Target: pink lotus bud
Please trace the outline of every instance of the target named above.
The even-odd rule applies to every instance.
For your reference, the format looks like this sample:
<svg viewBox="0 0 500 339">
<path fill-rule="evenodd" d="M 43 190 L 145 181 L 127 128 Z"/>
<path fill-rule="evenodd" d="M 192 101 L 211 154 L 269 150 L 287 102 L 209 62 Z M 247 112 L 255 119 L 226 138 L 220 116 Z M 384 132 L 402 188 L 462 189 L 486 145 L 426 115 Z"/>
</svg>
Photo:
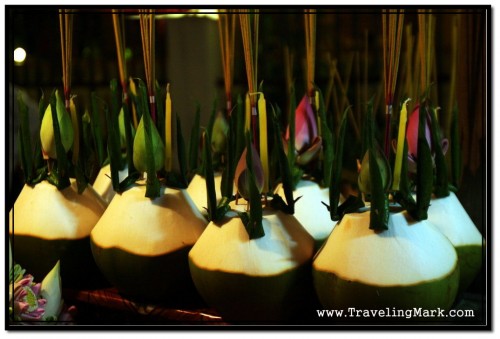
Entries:
<svg viewBox="0 0 500 339">
<path fill-rule="evenodd" d="M 247 148 L 245 148 L 240 158 L 235 171 L 235 177 L 234 181 L 237 188 L 238 192 L 241 196 L 247 200 L 249 200 L 250 196 L 249 183 L 249 176 L 246 159 L 247 153 Z M 257 188 L 261 193 L 263 188 L 264 182 L 264 175 L 262 166 L 260 158 L 253 144 L 252 144 L 251 148 L 253 168 L 253 172 L 255 176 Z"/>
<path fill-rule="evenodd" d="M 304 165 L 314 159 L 321 149 L 322 144 L 322 140 L 318 133 L 318 129 L 316 120 L 313 109 L 310 102 L 310 99 L 306 94 L 299 104 L 295 112 L 295 147 L 297 155 L 297 163 L 300 165 Z M 290 132 L 288 126 L 285 138 L 288 142 Z"/>
<path fill-rule="evenodd" d="M 419 119 L 419 111 L 420 107 L 418 104 L 410 116 L 408 121 L 406 138 L 407 138 L 408 148 L 409 172 L 416 172 L 416 164 L 418 157 L 418 141 Z M 435 151 L 433 147 L 433 143 L 431 129 L 431 121 L 430 113 L 427 111 L 425 131 L 425 136 L 428 144 L 431 151 L 432 156 L 434 159 Z M 440 141 L 441 145 L 441 150 L 443 154 L 446 154 L 448 147 L 448 140 L 444 138 Z"/>
</svg>

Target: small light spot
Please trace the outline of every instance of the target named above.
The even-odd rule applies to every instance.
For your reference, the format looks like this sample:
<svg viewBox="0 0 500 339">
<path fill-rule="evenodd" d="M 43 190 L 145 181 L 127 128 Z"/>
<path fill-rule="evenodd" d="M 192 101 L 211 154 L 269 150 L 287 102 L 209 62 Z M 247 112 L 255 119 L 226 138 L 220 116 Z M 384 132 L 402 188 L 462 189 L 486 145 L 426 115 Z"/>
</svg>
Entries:
<svg viewBox="0 0 500 339">
<path fill-rule="evenodd" d="M 27 54 L 25 50 L 23 48 L 19 47 L 14 50 L 14 59 L 15 63 L 19 65 L 23 63 L 25 61 Z"/>
</svg>

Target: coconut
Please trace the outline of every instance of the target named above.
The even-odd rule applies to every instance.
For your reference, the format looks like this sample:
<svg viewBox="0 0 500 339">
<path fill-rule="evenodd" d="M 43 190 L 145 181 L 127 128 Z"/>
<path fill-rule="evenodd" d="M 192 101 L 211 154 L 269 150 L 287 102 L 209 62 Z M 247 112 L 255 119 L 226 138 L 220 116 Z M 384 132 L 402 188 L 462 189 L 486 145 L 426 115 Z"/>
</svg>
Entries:
<svg viewBox="0 0 500 339">
<path fill-rule="evenodd" d="M 121 293 L 137 298 L 156 301 L 177 301 L 196 292 L 190 277 L 187 256 L 189 251 L 203 231 L 207 223 L 185 190 L 176 190 L 162 186 L 159 198 L 153 199 L 145 197 L 146 186 L 142 180 L 121 194 L 116 194 L 91 234 L 91 246 L 94 257 L 99 267 L 109 282 L 117 288 Z"/>
<path fill-rule="evenodd" d="M 441 198 L 436 198 L 431 200 L 431 204 L 428 210 L 428 220 L 433 224 L 448 238 L 455 248 L 457 252 L 460 271 L 460 279 L 459 294 L 467 289 L 476 277 L 482 265 L 484 240 L 481 234 L 453 192 L 450 192 L 449 196 Z"/>
<path fill-rule="evenodd" d="M 405 211 L 391 214 L 387 231 L 375 232 L 369 229 L 370 211 L 360 213 L 347 214 L 336 226 L 313 262 L 313 275 L 316 292 L 323 307 L 331 309 L 374 309 L 393 308 L 399 310 L 418 308 L 427 309 L 449 309 L 454 301 L 459 283 L 459 271 L 456 252 L 449 240 L 428 221 L 415 222 Z"/>
<path fill-rule="evenodd" d="M 206 183 L 205 178 L 198 174 L 196 174 L 190 182 L 186 190 L 193 202 L 200 212 L 204 213 L 206 208 L 208 207 L 207 196 Z M 222 178 L 222 174 L 214 174 L 214 180 L 216 191 L 216 198 L 218 202 L 221 198 L 221 190 L 220 190 Z"/>
<path fill-rule="evenodd" d="M 9 231 L 12 238 L 12 248 L 15 261 L 36 277 L 43 277 L 47 275 L 59 260 L 62 281 L 66 287 L 94 286 L 103 282 L 102 277 L 93 259 L 90 249 L 89 239 L 90 233 L 106 208 L 106 204 L 89 185 L 82 194 L 78 193 L 77 183 L 74 179 L 70 179 L 71 185 L 61 191 L 45 180 L 34 186 L 25 185 L 9 214 Z"/>
<path fill-rule="evenodd" d="M 293 194 L 295 198 L 301 197 L 300 198 L 295 205 L 294 217 L 301 223 L 306 230 L 313 238 L 315 242 L 315 248 L 319 249 L 323 243 L 328 237 L 332 230 L 334 225 L 331 220 L 330 213 L 326 207 L 321 202 L 329 203 L 329 189 L 321 187 L 320 185 L 313 181 L 307 180 L 300 180 L 297 184 Z M 285 197 L 282 184 L 279 184 L 275 192 L 285 199 Z M 312 211 L 314 211 L 314 217 L 312 217 Z"/>
<path fill-rule="evenodd" d="M 111 178 L 111 169 L 109 164 L 102 167 L 99 172 L 92 186 L 97 193 L 109 204 L 116 193 L 113 189 Z M 128 174 L 128 168 L 119 171 L 119 178 L 120 182 L 126 178 Z"/>
<path fill-rule="evenodd" d="M 259 322 L 263 323 L 285 321 L 301 315 L 305 311 L 305 307 L 314 297 L 310 272 L 310 266 L 314 248 L 314 240 L 293 216 L 265 208 L 263 212 L 263 228 L 265 233 L 263 237 L 250 240 L 244 225 L 239 217 L 229 214 L 220 224 L 210 223 L 190 252 L 189 263 L 192 277 L 197 289 L 206 302 L 217 311 L 226 321 L 239 322 Z"/>
</svg>

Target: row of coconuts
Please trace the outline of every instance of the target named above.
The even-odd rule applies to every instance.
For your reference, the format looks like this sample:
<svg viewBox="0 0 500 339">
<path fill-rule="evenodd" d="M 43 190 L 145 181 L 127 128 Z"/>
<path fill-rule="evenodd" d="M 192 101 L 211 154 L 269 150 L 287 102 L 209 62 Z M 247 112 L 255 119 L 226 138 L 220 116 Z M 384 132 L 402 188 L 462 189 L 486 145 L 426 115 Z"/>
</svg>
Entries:
<svg viewBox="0 0 500 339">
<path fill-rule="evenodd" d="M 401 207 L 391 205 L 385 231 L 370 229 L 370 205 L 345 214 L 338 223 L 332 221 L 330 212 L 322 203 L 330 201 L 330 187 L 322 187 L 312 180 L 300 179 L 293 190 L 295 214 L 272 208 L 269 203 L 261 206 L 260 235 L 254 236 L 249 230 L 249 223 L 241 215 L 247 212 L 247 198 L 241 187 L 252 183 L 259 187 L 259 172 L 246 168 L 247 152 L 251 150 L 252 166 L 259 162 L 258 151 L 247 146 L 235 175 L 234 186 L 238 199 L 226 203 L 225 213 L 219 219 L 208 222 L 204 211 L 211 203 L 207 197 L 208 187 L 218 187 L 224 176 L 216 175 L 213 186 L 203 176 L 195 175 L 186 189 L 171 188 L 160 183 L 155 197 L 146 197 L 150 180 L 164 165 L 163 143 L 151 119 L 144 114 L 134 137 L 134 166 L 142 175 L 120 193 L 111 193 L 110 166 L 103 167 L 96 181 L 101 187 L 87 185 L 83 191 L 72 177 L 67 186 L 60 190 L 48 177 L 34 184 L 25 185 L 9 214 L 9 228 L 15 260 L 35 276 L 45 276 L 59 259 L 63 286 L 70 288 L 97 288 L 107 281 L 126 297 L 162 304 L 183 306 L 198 295 L 227 322 L 280 323 L 314 320 L 317 308 L 342 309 L 353 307 L 364 309 L 397 308 L 450 309 L 459 291 L 464 291 L 471 283 L 482 266 L 483 238 L 454 194 L 431 200 L 427 220 L 416 221 Z M 40 128 L 41 149 L 57 165 L 62 152 L 55 147 L 62 142 L 65 154 L 74 148 L 71 117 L 57 94 L 55 103 L 47 106 Z M 298 155 L 317 160 L 318 131 L 307 124 L 315 124 L 310 101 L 304 98 L 295 113 L 296 134 L 295 147 Z M 286 195 L 285 189 L 278 187 L 272 200 Z M 153 153 L 154 164 L 144 158 L 143 152 Z M 409 119 L 409 131 L 413 116 L 418 116 L 418 108 Z M 127 176 L 125 170 L 120 177 L 121 182 Z M 224 200 L 218 191 L 217 201 Z"/>
</svg>

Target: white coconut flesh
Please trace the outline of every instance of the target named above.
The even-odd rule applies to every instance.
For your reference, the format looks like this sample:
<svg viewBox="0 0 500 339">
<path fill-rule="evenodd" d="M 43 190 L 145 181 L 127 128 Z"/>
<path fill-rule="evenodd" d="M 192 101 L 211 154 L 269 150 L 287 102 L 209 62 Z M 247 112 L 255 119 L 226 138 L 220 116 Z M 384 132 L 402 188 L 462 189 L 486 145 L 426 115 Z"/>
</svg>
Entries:
<svg viewBox="0 0 500 339">
<path fill-rule="evenodd" d="M 31 236 L 49 240 L 58 239 L 80 239 L 89 236 L 94 226 L 98 221 L 106 208 L 106 204 L 90 185 L 80 195 L 78 192 L 77 184 L 74 179 L 70 179 L 72 185 L 60 191 L 53 185 L 44 180 L 33 187 L 25 185 L 9 214 L 9 230 L 11 234 Z"/>
<path fill-rule="evenodd" d="M 113 190 L 111 178 L 111 169 L 109 164 L 102 167 L 99 172 L 92 186 L 97 193 L 100 194 L 103 199 L 108 203 L 111 201 L 115 194 L 115 191 Z M 128 168 L 119 171 L 119 178 L 120 182 L 125 179 L 128 175 Z"/>
<path fill-rule="evenodd" d="M 343 280 L 358 282 L 368 285 L 385 287 L 396 286 L 414 285 L 443 278 L 453 273 L 457 265 L 457 253 L 447 238 L 443 235 L 428 221 L 415 222 L 404 212 L 391 214 L 387 231 L 377 233 L 369 229 L 370 211 L 361 213 L 347 214 L 335 228 L 314 260 L 313 265 L 314 270 L 332 273 Z"/>
<path fill-rule="evenodd" d="M 205 178 L 197 174 L 196 174 L 190 182 L 186 190 L 191 198 L 193 202 L 198 209 L 203 212 L 208 207 L 207 198 L 206 182 Z M 214 174 L 214 181 L 216 192 L 216 198 L 218 202 L 221 198 L 221 192 L 220 190 L 222 178 L 222 174 Z"/>
<path fill-rule="evenodd" d="M 432 199 L 428 212 L 428 220 L 436 226 L 451 242 L 455 247 L 473 245 L 482 246 L 483 242 L 482 236 L 454 193 L 452 191 L 448 197 Z"/>
<path fill-rule="evenodd" d="M 227 218 L 221 225 L 210 223 L 189 254 L 190 261 L 199 268 L 212 271 L 220 271 L 253 276 L 271 276 L 280 274 L 295 268 L 311 260 L 313 254 L 314 242 L 312 238 L 294 217 L 281 212 L 265 209 L 263 215 L 263 228 L 266 236 L 256 239 L 250 240 L 247 232 L 240 218 L 236 216 Z"/>
<path fill-rule="evenodd" d="M 117 248 L 133 254 L 144 256 L 156 256 L 166 254 L 194 244 L 201 234 L 206 226 L 206 221 L 198 210 L 185 190 L 179 190 L 162 187 L 160 197 L 153 199 L 145 197 L 146 187 L 142 182 L 120 194 L 116 194 L 112 201 L 91 233 L 91 237 L 93 244 L 103 249 L 110 248 Z"/>
<path fill-rule="evenodd" d="M 296 186 L 296 188 L 293 193 L 294 199 L 301 197 L 296 203 L 295 206 L 294 216 L 314 239 L 317 243 L 317 245 L 323 242 L 330 234 L 334 226 L 334 222 L 331 220 L 330 213 L 322 203 L 323 202 L 329 205 L 329 189 L 320 187 L 316 182 L 305 180 L 300 180 Z M 285 198 L 284 191 L 281 183 L 277 188 L 276 193 L 280 195 L 283 199 Z"/>
</svg>

